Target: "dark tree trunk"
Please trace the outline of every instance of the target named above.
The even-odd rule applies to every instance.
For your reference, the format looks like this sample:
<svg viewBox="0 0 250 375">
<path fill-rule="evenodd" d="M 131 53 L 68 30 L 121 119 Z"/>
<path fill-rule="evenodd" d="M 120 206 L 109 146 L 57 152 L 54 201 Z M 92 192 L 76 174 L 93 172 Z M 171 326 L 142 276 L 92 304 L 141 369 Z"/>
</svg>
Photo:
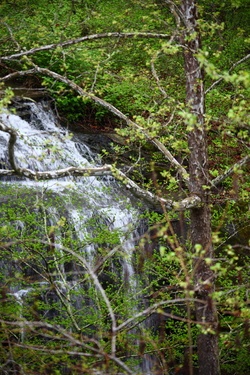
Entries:
<svg viewBox="0 0 250 375">
<path fill-rule="evenodd" d="M 216 375 L 220 374 L 219 363 L 218 340 L 217 334 L 209 333 L 212 331 L 217 332 L 217 318 L 216 309 L 210 294 L 214 291 L 214 275 L 205 261 L 205 258 L 213 258 L 213 250 L 211 236 L 211 223 L 210 210 L 207 193 L 203 186 L 208 184 L 208 170 L 206 137 L 206 133 L 204 125 L 204 102 L 203 73 L 195 54 L 200 50 L 200 40 L 197 28 L 197 8 L 194 0 L 183 0 L 181 10 L 185 29 L 183 37 L 184 49 L 184 58 L 186 78 L 186 99 L 187 107 L 192 115 L 196 117 L 195 124 L 190 131 L 188 137 L 188 142 L 190 151 L 189 168 L 190 180 L 189 189 L 191 195 L 195 194 L 201 198 L 202 206 L 191 209 L 191 239 L 193 247 L 199 243 L 204 251 L 204 254 L 195 260 L 194 268 L 195 272 L 194 277 L 194 286 L 197 298 L 204 303 L 196 303 L 196 320 L 207 324 L 207 333 L 203 333 L 199 335 L 197 343 L 199 371 L 199 375 Z"/>
</svg>

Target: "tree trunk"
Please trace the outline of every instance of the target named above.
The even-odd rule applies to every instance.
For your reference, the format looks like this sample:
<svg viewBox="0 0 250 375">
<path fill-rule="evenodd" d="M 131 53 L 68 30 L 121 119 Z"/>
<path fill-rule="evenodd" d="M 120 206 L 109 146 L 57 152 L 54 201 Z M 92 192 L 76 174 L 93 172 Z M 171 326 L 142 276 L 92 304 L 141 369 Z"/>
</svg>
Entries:
<svg viewBox="0 0 250 375">
<path fill-rule="evenodd" d="M 203 73 L 195 54 L 200 50 L 200 40 L 197 28 L 197 11 L 195 0 L 183 0 L 181 10 L 185 29 L 183 37 L 184 49 L 184 59 L 186 78 L 186 102 L 188 110 L 196 119 L 195 123 L 189 133 L 188 138 L 188 142 L 190 151 L 189 166 L 189 172 L 190 176 L 189 185 L 190 195 L 199 195 L 203 204 L 199 207 L 191 209 L 191 238 L 193 249 L 196 244 L 200 244 L 205 253 L 194 261 L 194 286 L 197 298 L 204 303 L 196 303 L 196 320 L 206 324 L 207 333 L 201 333 L 198 338 L 197 342 L 199 373 L 201 375 L 216 375 L 220 374 L 219 363 L 218 338 L 216 333 L 217 329 L 217 315 L 215 306 L 210 294 L 214 291 L 214 275 L 205 261 L 205 258 L 213 258 L 213 250 L 211 236 L 211 218 L 208 197 L 203 185 L 208 185 L 208 163 L 206 139 L 206 133 L 204 125 L 204 100 Z M 211 333 L 212 330 L 215 334 Z"/>
</svg>

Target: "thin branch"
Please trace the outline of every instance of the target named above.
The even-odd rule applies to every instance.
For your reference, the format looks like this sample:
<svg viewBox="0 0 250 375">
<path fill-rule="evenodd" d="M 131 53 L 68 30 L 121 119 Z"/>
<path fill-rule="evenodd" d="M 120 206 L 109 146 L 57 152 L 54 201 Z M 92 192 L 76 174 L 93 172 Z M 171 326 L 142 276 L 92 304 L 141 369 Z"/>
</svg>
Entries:
<svg viewBox="0 0 250 375">
<path fill-rule="evenodd" d="M 59 354 L 68 355 L 81 356 L 85 357 L 89 357 L 94 358 L 92 357 L 97 357 L 99 358 L 104 356 L 102 354 L 84 353 L 86 352 L 76 351 L 69 351 L 65 349 L 56 349 L 54 350 L 50 348 L 46 349 L 45 347 L 41 346 L 28 345 L 15 343 L 13 345 L 17 347 L 22 347 L 20 348 L 26 349 L 33 350 L 45 353 L 54 354 L 61 355 Z"/>
<path fill-rule="evenodd" d="M 1 22 L 7 29 L 10 35 L 11 39 L 16 46 L 17 46 L 18 50 L 21 50 L 21 48 L 19 44 L 14 37 L 13 33 L 9 25 L 5 22 Z"/>
<path fill-rule="evenodd" d="M 10 135 L 8 146 L 8 150 L 10 163 L 13 169 L 11 170 L 0 169 L 0 175 L 16 175 L 38 181 L 41 180 L 46 180 L 55 179 L 72 176 L 77 177 L 82 176 L 80 177 L 98 176 L 113 175 L 118 180 L 122 182 L 126 187 L 129 190 L 136 196 L 143 199 L 150 204 L 159 209 L 164 206 L 166 209 L 171 210 L 182 211 L 197 206 L 201 203 L 201 199 L 195 195 L 191 196 L 179 201 L 174 201 L 169 199 L 165 199 L 154 194 L 142 188 L 129 178 L 122 172 L 111 165 L 105 165 L 101 167 L 84 168 L 80 167 L 73 167 L 71 166 L 66 168 L 48 171 L 35 171 L 25 168 L 19 168 L 15 162 L 14 149 L 15 144 L 19 134 L 16 131 L 0 122 L 0 129 Z"/>
<path fill-rule="evenodd" d="M 147 317 L 151 315 L 156 312 L 162 313 L 161 309 L 159 309 L 163 306 L 181 303 L 187 303 L 187 301 L 192 302 L 198 302 L 202 304 L 206 304 L 206 301 L 193 298 L 176 298 L 172 300 L 166 300 L 156 303 L 144 310 L 136 314 L 122 323 L 116 328 L 117 332 L 118 332 L 128 327 L 130 330 L 130 324 L 136 320 L 136 319 L 141 318 L 147 316 Z M 202 324 L 202 322 L 199 323 Z M 206 322 L 203 323 L 206 324 Z"/>
<path fill-rule="evenodd" d="M 110 301 L 107 296 L 105 291 L 101 285 L 96 274 L 85 259 L 74 251 L 61 245 L 53 244 L 53 246 L 54 246 L 65 251 L 73 256 L 79 260 L 84 268 L 86 269 L 92 280 L 95 286 L 99 291 L 107 307 L 112 323 L 112 328 L 111 326 L 112 331 L 111 344 L 111 355 L 115 356 L 116 348 L 116 318 L 112 307 Z"/>
<path fill-rule="evenodd" d="M 233 165 L 233 166 L 228 169 L 221 175 L 220 175 L 211 181 L 212 186 L 216 186 L 222 182 L 228 177 L 232 174 L 238 169 L 242 167 L 250 161 L 250 155 L 248 155 L 246 156 L 238 162 Z"/>
<path fill-rule="evenodd" d="M 229 72 L 230 72 L 234 69 L 239 65 L 244 62 L 248 59 L 250 58 L 250 54 L 247 55 L 233 64 L 228 71 Z M 210 91 L 223 80 L 223 77 L 221 77 L 211 85 L 205 92 L 206 95 L 209 91 Z"/>
<path fill-rule="evenodd" d="M 169 0 L 165 0 L 165 1 L 169 6 L 171 12 L 175 18 L 176 24 L 179 29 L 181 26 L 181 20 L 184 24 L 184 25 L 186 24 L 186 20 L 180 8 L 173 2 L 175 1 Z"/>
<path fill-rule="evenodd" d="M 58 325 L 53 325 L 47 322 L 22 320 L 16 321 L 6 321 L 1 318 L 0 323 L 5 325 L 21 327 L 22 328 L 26 327 L 32 331 L 39 328 L 43 329 L 47 329 L 49 331 L 53 331 L 61 334 L 61 337 L 56 336 L 46 335 L 47 338 L 51 338 L 59 340 L 66 340 L 75 346 L 79 346 L 91 351 L 96 354 L 103 354 L 98 348 L 99 346 L 97 341 L 93 339 L 85 337 L 82 334 L 80 338 L 89 343 L 92 343 L 96 346 L 89 345 L 79 340 L 68 332 Z M 39 335 L 45 335 L 44 331 L 39 331 Z"/>
<path fill-rule="evenodd" d="M 156 139 L 151 137 L 145 129 L 136 123 L 132 121 L 124 114 L 119 110 L 111 104 L 100 98 L 91 93 L 86 92 L 79 86 L 72 81 L 65 77 L 57 73 L 51 71 L 47 69 L 36 66 L 35 68 L 29 70 L 12 73 L 6 76 L 1 78 L 0 81 L 6 81 L 12 78 L 33 74 L 41 74 L 49 76 L 55 79 L 64 83 L 81 96 L 86 97 L 105 108 L 107 108 L 110 112 L 114 114 L 119 118 L 126 122 L 127 125 L 135 129 L 140 133 L 162 153 L 165 157 L 177 170 L 181 175 L 184 181 L 187 183 L 189 182 L 189 177 L 187 172 L 184 167 L 180 164 L 165 146 L 161 142 Z"/>
<path fill-rule="evenodd" d="M 88 41 L 104 39 L 109 38 L 145 38 L 168 39 L 170 36 L 167 34 L 156 33 L 136 32 L 125 33 L 113 32 L 108 33 L 93 34 L 59 43 L 55 43 L 39 47 L 33 48 L 29 50 L 7 56 L 0 57 L 0 61 L 3 60 L 11 60 L 30 55 L 43 51 L 66 47 L 81 43 Z"/>
<path fill-rule="evenodd" d="M 152 74 L 156 81 L 156 83 L 160 92 L 163 94 L 164 99 L 168 97 L 167 93 L 166 92 L 161 85 L 159 77 L 156 71 L 154 61 L 155 60 L 156 60 L 157 56 L 158 56 L 158 52 L 155 58 L 153 61 L 152 59 L 151 61 L 151 70 Z"/>
<path fill-rule="evenodd" d="M 25 326 L 32 330 L 32 329 L 37 328 L 46 329 L 54 331 L 60 333 L 61 335 L 75 346 L 79 346 L 89 350 L 96 356 L 101 356 L 110 359 L 116 363 L 128 373 L 128 374 L 133 375 L 133 371 L 123 362 L 120 359 L 113 355 L 111 355 L 95 348 L 77 339 L 67 331 L 66 331 L 59 326 L 56 326 L 45 322 L 41 322 L 37 321 L 33 322 L 25 320 L 26 321 L 16 321 L 14 322 L 10 321 L 6 321 L 0 318 L 0 322 L 2 325 L 13 326 L 17 326 L 23 329 Z M 86 341 L 94 343 L 99 348 L 99 343 L 95 340 L 89 338 L 85 338 Z M 27 347 L 25 348 L 30 348 L 30 346 L 26 346 L 20 344 L 17 346 Z M 43 331 L 38 334 L 43 336 Z M 56 339 L 53 335 L 51 338 Z M 35 348 L 33 345 L 31 348 Z M 37 350 L 39 349 L 34 349 Z"/>
</svg>

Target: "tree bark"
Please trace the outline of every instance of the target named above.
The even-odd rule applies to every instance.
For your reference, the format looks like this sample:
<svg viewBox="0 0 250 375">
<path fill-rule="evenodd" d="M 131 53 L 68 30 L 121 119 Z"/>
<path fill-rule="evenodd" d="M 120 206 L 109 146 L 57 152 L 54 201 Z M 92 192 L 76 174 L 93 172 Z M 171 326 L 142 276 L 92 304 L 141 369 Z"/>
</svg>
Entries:
<svg viewBox="0 0 250 375">
<path fill-rule="evenodd" d="M 195 208 L 191 208 L 191 241 L 194 249 L 196 244 L 200 244 L 204 254 L 194 261 L 194 288 L 197 299 L 204 301 L 204 303 L 196 302 L 196 320 L 202 322 L 207 323 L 208 328 L 206 332 L 202 332 L 198 337 L 197 344 L 199 372 L 200 375 L 220 375 L 217 327 L 217 316 L 216 309 L 211 295 L 214 290 L 214 275 L 209 266 L 204 259 L 209 258 L 213 258 L 213 253 L 211 229 L 211 216 L 207 190 L 203 187 L 209 184 L 207 147 L 206 140 L 206 133 L 204 123 L 204 115 L 205 111 L 204 100 L 203 73 L 196 55 L 201 48 L 197 22 L 198 17 L 196 4 L 196 0 L 183 0 L 181 8 L 182 20 L 184 24 L 183 43 L 185 47 L 184 52 L 184 63 L 186 78 L 186 100 L 187 110 L 194 116 L 195 120 L 188 135 L 188 141 L 190 153 L 189 162 L 189 187 L 190 195 L 196 195 L 201 198 L 202 206 Z"/>
</svg>

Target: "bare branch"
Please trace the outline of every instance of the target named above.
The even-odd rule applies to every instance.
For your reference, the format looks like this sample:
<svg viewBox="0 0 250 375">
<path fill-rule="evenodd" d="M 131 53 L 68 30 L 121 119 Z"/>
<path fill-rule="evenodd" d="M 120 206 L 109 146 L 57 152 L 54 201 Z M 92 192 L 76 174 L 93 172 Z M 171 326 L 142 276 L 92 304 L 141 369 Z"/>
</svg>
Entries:
<svg viewBox="0 0 250 375">
<path fill-rule="evenodd" d="M 64 83 L 81 96 L 86 97 L 105 108 L 107 108 L 110 112 L 114 114 L 119 118 L 126 122 L 127 125 L 137 130 L 151 143 L 157 147 L 157 148 L 165 157 L 177 170 L 180 174 L 185 182 L 188 183 L 189 181 L 189 177 L 187 172 L 184 167 L 180 164 L 165 146 L 159 141 L 155 138 L 152 138 L 145 129 L 136 123 L 132 121 L 125 115 L 119 110 L 111 104 L 100 98 L 91 93 L 84 91 L 80 86 L 76 84 L 72 81 L 65 77 L 57 73 L 51 71 L 47 69 L 36 66 L 35 68 L 29 70 L 12 73 L 6 76 L 1 78 L 0 81 L 6 81 L 12 78 L 33 74 L 41 74 L 49 76 L 55 79 Z"/>
<path fill-rule="evenodd" d="M 182 211 L 197 206 L 201 203 L 201 199 L 195 195 L 184 199 L 180 201 L 174 201 L 169 199 L 165 199 L 154 194 L 140 187 L 133 181 L 127 177 L 124 173 L 110 165 L 105 165 L 101 167 L 89 167 L 85 168 L 81 167 L 73 167 L 71 166 L 66 168 L 48 171 L 35 171 L 28 169 L 18 167 L 15 161 L 14 148 L 18 135 L 16 131 L 9 127 L 1 123 L 0 124 L 0 130 L 8 133 L 10 136 L 8 147 L 9 158 L 12 170 L 0 169 L 0 175 L 16 175 L 38 181 L 41 180 L 46 180 L 55 179 L 72 176 L 79 176 L 83 177 L 96 176 L 112 175 L 126 186 L 127 189 L 140 198 L 142 198 L 151 205 L 160 209 L 163 207 L 168 210 Z"/>
<path fill-rule="evenodd" d="M 163 207 L 168 210 L 172 210 L 181 211 L 195 207 L 201 204 L 201 199 L 195 195 L 184 199 L 180 201 L 176 201 L 160 197 L 140 187 L 133 181 L 127 177 L 124 173 L 110 165 L 105 165 L 101 167 L 89 168 L 70 167 L 51 171 L 45 171 L 41 172 L 23 168 L 17 168 L 14 170 L 8 170 L 0 169 L 0 175 L 13 175 L 17 174 L 21 177 L 26 177 L 33 180 L 46 180 L 60 178 L 68 176 L 83 176 L 87 177 L 92 176 L 97 176 L 112 175 L 123 183 L 126 187 L 129 190 L 136 196 L 143 199 L 155 208 L 160 209 Z"/>
<path fill-rule="evenodd" d="M 89 357 L 97 357 L 99 358 L 103 356 L 100 354 L 88 353 L 80 351 L 69 351 L 65 349 L 58 349 L 54 350 L 50 348 L 47 349 L 43 346 L 39 346 L 20 344 L 17 343 L 13 344 L 17 347 L 20 347 L 26 349 L 33 350 L 45 353 L 56 354 L 62 354 L 78 356 Z"/>
<path fill-rule="evenodd" d="M 163 95 L 164 99 L 168 97 L 167 93 L 166 92 L 162 86 L 161 85 L 160 80 L 155 68 L 154 60 L 155 60 L 156 60 L 158 53 L 157 54 L 155 58 L 156 59 L 152 60 L 151 61 L 151 70 L 152 74 L 156 81 L 158 88 Z"/>
<path fill-rule="evenodd" d="M 39 47 L 33 48 L 29 50 L 7 56 L 0 57 L 0 60 L 10 60 L 19 58 L 23 56 L 26 56 L 34 54 L 38 52 L 60 48 L 66 47 L 81 43 L 88 41 L 97 40 L 108 38 L 145 38 L 168 39 L 170 36 L 167 34 L 155 33 L 133 32 L 127 33 L 111 32 L 109 33 L 93 34 L 59 43 L 55 43 Z"/>
<path fill-rule="evenodd" d="M 247 55 L 233 64 L 228 71 L 229 72 L 230 72 L 234 69 L 239 65 L 244 62 L 248 59 L 250 58 L 250 54 Z M 211 85 L 205 92 L 206 95 L 209 91 L 210 91 L 223 80 L 223 77 L 220 78 Z"/>
<path fill-rule="evenodd" d="M 84 177 L 95 176 L 100 176 L 111 175 L 111 169 L 109 165 L 105 165 L 102 167 L 89 168 L 71 167 L 67 167 L 67 168 L 50 171 L 44 171 L 40 172 L 24 168 L 15 168 L 14 170 L 10 170 L 0 169 L 0 175 L 17 175 L 20 177 L 26 177 L 32 180 L 47 180 L 73 176 L 77 177 L 78 176 Z"/>
<path fill-rule="evenodd" d="M 17 132 L 13 129 L 0 122 L 0 130 L 9 134 L 10 138 L 9 137 L 8 148 L 8 155 L 10 164 L 14 171 L 17 171 L 18 167 L 16 165 L 14 155 L 14 147 L 18 136 Z M 9 175 L 13 173 L 11 173 L 4 173 L 2 174 Z M 8 172 L 12 172 L 10 171 L 5 171 Z"/>
<path fill-rule="evenodd" d="M 114 170 L 114 176 L 118 178 L 125 185 L 127 189 L 131 191 L 132 193 L 140 198 L 142 198 L 154 207 L 159 207 L 157 208 L 163 207 L 168 210 L 172 210 L 181 211 L 188 209 L 192 207 L 195 207 L 201 204 L 201 199 L 197 196 L 192 196 L 184 199 L 180 201 L 175 201 L 157 196 L 147 190 L 141 188 L 133 181 L 127 177 L 124 173 L 119 170 Z"/>
<path fill-rule="evenodd" d="M 238 169 L 242 167 L 250 161 L 250 155 L 248 155 L 246 156 L 238 162 L 233 165 L 233 166 L 228 169 L 221 175 L 220 175 L 211 181 L 212 186 L 216 186 L 222 182 L 228 177 L 232 174 Z"/>
</svg>

